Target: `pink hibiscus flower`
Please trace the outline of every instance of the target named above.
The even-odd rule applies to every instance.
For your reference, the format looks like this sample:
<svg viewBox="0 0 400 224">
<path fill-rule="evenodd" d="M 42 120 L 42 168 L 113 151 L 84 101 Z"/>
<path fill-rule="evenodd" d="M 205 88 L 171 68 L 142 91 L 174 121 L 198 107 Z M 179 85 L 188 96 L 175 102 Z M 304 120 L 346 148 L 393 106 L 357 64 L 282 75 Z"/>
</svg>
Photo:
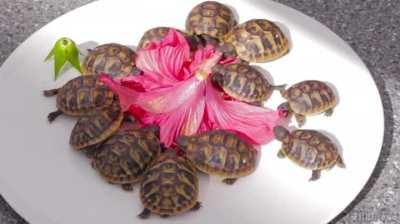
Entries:
<svg viewBox="0 0 400 224">
<path fill-rule="evenodd" d="M 119 96 L 122 109 L 131 113 L 145 125 L 154 124 L 160 126 L 160 140 L 167 146 L 171 146 L 179 135 L 191 135 L 201 132 L 214 129 L 223 129 L 235 132 L 254 145 L 259 145 L 267 143 L 273 139 L 273 126 L 283 123 L 284 117 L 278 112 L 265 108 L 251 105 L 224 97 L 224 93 L 214 87 L 211 81 L 211 68 L 218 63 L 227 63 L 221 60 L 221 53 L 216 51 L 214 47 L 210 45 L 191 53 L 189 44 L 181 34 L 171 29 L 166 37 L 160 42 L 151 44 L 145 49 L 139 51 L 136 61 L 136 66 L 144 72 L 142 76 L 132 76 L 119 80 L 114 80 L 104 75 L 99 78 Z"/>
</svg>

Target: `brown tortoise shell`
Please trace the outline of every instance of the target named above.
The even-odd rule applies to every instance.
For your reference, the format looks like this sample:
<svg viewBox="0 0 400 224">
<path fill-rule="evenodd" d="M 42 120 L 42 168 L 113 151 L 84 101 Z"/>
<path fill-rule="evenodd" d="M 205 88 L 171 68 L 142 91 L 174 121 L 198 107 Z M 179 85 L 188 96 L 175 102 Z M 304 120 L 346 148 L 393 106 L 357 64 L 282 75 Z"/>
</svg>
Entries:
<svg viewBox="0 0 400 224">
<path fill-rule="evenodd" d="M 186 30 L 191 34 L 195 34 L 199 35 L 202 34 L 206 34 L 218 39 L 222 40 L 225 35 L 237 24 L 235 16 L 231 9 L 225 5 L 214 1 L 206 1 L 199 4 L 192 9 L 189 14 L 186 21 Z"/>
<path fill-rule="evenodd" d="M 224 41 L 232 45 L 235 50 L 237 55 L 243 60 L 250 62 L 257 62 L 259 63 L 266 62 L 280 58 L 289 51 L 289 42 L 279 27 L 272 22 L 265 19 L 253 19 L 234 27 L 229 34 L 227 34 Z"/>
<path fill-rule="evenodd" d="M 141 183 L 140 195 L 141 201 L 145 208 L 149 210 L 153 213 L 157 214 L 163 217 L 167 217 L 188 211 L 196 206 L 199 193 L 199 185 L 196 170 L 190 161 L 186 157 L 177 155 L 175 150 L 168 149 L 165 153 L 160 154 L 154 161 L 146 172 Z"/>
<path fill-rule="evenodd" d="M 89 51 L 82 64 L 82 73 L 85 75 L 96 75 L 102 73 L 110 75 L 114 77 L 123 77 L 135 73 L 136 71 L 135 61 L 136 57 L 136 53 L 132 50 L 126 46 L 114 43 L 107 44 L 101 45 L 94 49 Z"/>
<path fill-rule="evenodd" d="M 315 170 L 320 170 L 327 169 L 335 165 L 339 157 L 338 149 L 332 141 L 327 137 L 321 133 L 317 131 L 313 130 L 308 130 L 305 129 L 301 130 L 296 130 L 291 132 L 289 138 L 289 142 L 283 143 L 282 148 L 286 156 L 300 166 L 308 169 Z"/>
<path fill-rule="evenodd" d="M 271 84 L 267 81 L 263 74 L 254 67 L 248 64 L 244 63 L 239 63 L 237 64 L 232 64 L 221 66 L 216 66 L 213 70 L 214 74 L 213 79 L 228 95 L 238 100 L 250 103 L 256 102 L 260 102 L 265 101 L 270 98 L 273 88 Z"/>
<path fill-rule="evenodd" d="M 73 129 L 70 138 L 70 143 L 72 147 L 78 150 L 81 150 L 93 145 L 95 145 L 102 142 L 114 134 L 118 130 L 121 125 L 124 116 L 119 105 L 118 100 L 115 100 L 113 104 L 109 108 L 102 110 L 96 110 L 93 115 L 89 116 L 80 117 Z"/>
<path fill-rule="evenodd" d="M 186 155 L 200 171 L 210 174 L 214 174 L 224 178 L 236 178 L 249 175 L 255 170 L 257 164 L 258 152 L 252 147 L 233 133 L 225 130 L 213 130 L 189 137 L 183 136 L 178 138 L 177 143 L 181 148 L 185 150 Z"/>
<path fill-rule="evenodd" d="M 145 48 L 150 42 L 157 42 L 162 40 L 168 33 L 171 28 L 172 27 L 156 27 L 148 30 L 144 33 L 138 45 L 138 50 L 141 49 Z M 186 37 L 187 37 L 187 34 L 180 30 L 177 30 L 177 33 L 178 32 Z"/>
<path fill-rule="evenodd" d="M 138 182 L 148 166 L 160 152 L 160 144 L 155 132 L 156 132 L 154 126 L 136 130 L 121 130 L 106 141 L 97 149 L 93 159 L 93 166 L 108 182 L 116 184 L 132 184 Z"/>
<path fill-rule="evenodd" d="M 67 115 L 74 116 L 83 116 L 90 115 L 96 112 L 97 109 L 105 108 L 110 106 L 114 100 L 114 93 L 110 90 L 104 85 L 94 76 L 79 76 L 67 82 L 64 86 L 59 89 L 57 96 L 57 108 Z"/>
<path fill-rule="evenodd" d="M 336 97 L 334 92 L 328 85 L 323 82 L 314 80 L 306 80 L 308 81 L 303 81 L 292 86 L 285 91 L 284 91 L 282 95 L 288 102 L 291 110 L 297 114 L 305 115 L 309 115 L 318 114 L 326 111 L 336 106 L 337 102 Z"/>
<path fill-rule="evenodd" d="M 146 47 L 150 42 L 157 42 L 162 40 L 168 33 L 170 28 L 168 27 L 156 27 L 146 31 L 143 35 L 138 45 L 138 49 L 142 49 Z"/>
</svg>

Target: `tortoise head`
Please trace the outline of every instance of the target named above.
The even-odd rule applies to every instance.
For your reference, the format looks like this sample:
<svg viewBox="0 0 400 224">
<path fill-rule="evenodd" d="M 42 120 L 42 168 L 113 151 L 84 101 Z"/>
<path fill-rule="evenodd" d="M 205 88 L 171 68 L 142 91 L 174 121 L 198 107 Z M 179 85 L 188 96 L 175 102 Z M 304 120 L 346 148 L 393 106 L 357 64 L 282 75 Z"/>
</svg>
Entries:
<svg viewBox="0 0 400 224">
<path fill-rule="evenodd" d="M 280 116 L 286 118 L 290 119 L 293 114 L 293 113 L 290 107 L 288 102 L 283 102 L 285 103 L 280 104 L 277 109 Z"/>
<path fill-rule="evenodd" d="M 223 53 L 224 57 L 236 57 L 238 56 L 235 48 L 234 45 L 228 42 L 224 42 L 217 46 L 217 50 Z"/>
<path fill-rule="evenodd" d="M 180 148 L 186 150 L 189 144 L 189 137 L 187 136 L 181 136 L 176 139 L 176 143 L 179 147 Z"/>
<path fill-rule="evenodd" d="M 275 126 L 273 130 L 275 137 L 277 140 L 282 141 L 282 142 L 287 140 L 290 135 L 290 133 L 287 129 L 282 126 Z"/>
<path fill-rule="evenodd" d="M 157 138 L 160 138 L 160 128 L 156 125 L 151 125 L 147 127 L 146 126 L 146 130 L 151 132 L 154 133 L 155 136 L 157 136 Z"/>
</svg>

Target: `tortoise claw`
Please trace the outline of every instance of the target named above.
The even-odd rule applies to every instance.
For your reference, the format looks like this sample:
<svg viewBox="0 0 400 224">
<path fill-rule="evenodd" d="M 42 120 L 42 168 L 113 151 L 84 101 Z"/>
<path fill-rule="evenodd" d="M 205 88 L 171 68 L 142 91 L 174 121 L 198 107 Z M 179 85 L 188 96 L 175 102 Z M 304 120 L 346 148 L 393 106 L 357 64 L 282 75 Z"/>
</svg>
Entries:
<svg viewBox="0 0 400 224">
<path fill-rule="evenodd" d="M 59 110 L 49 113 L 47 117 L 49 122 L 51 123 L 52 122 L 59 116 L 63 114 L 63 112 Z"/>
<path fill-rule="evenodd" d="M 310 179 L 308 180 L 311 181 L 315 181 L 319 179 L 320 177 L 321 171 L 319 170 L 313 170 L 312 173 L 312 175 Z"/>
<path fill-rule="evenodd" d="M 326 110 L 324 114 L 326 114 L 324 115 L 328 117 L 332 116 L 334 110 L 332 109 L 334 108 L 329 108 L 331 109 Z"/>
<path fill-rule="evenodd" d="M 229 185 L 233 185 L 237 180 L 237 178 L 227 178 L 223 180 L 224 183 Z"/>
<path fill-rule="evenodd" d="M 122 184 L 122 189 L 126 191 L 133 191 L 133 185 L 131 184 Z"/>
<path fill-rule="evenodd" d="M 196 211 L 200 209 L 201 207 L 201 202 L 196 202 L 196 203 L 191 209 L 191 211 Z"/>
<path fill-rule="evenodd" d="M 49 90 L 44 90 L 43 92 L 44 96 L 49 97 L 54 96 L 58 94 L 58 89 L 53 89 Z"/>
<path fill-rule="evenodd" d="M 149 209 L 145 208 L 146 209 L 142 209 L 144 210 L 137 216 L 142 219 L 146 219 L 150 217 L 151 213 L 151 211 Z"/>
</svg>

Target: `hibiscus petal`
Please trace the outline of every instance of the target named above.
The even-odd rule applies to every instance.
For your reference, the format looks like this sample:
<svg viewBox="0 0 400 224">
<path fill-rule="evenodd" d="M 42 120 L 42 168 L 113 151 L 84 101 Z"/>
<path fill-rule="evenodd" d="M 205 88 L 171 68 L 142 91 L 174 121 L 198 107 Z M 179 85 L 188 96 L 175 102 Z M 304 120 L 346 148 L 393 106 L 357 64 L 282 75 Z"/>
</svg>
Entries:
<svg viewBox="0 0 400 224">
<path fill-rule="evenodd" d="M 160 128 L 160 139 L 167 147 L 171 145 L 175 140 L 178 136 L 185 135 L 192 135 L 197 133 L 203 120 L 205 109 L 205 100 L 204 96 L 205 86 L 204 82 L 201 82 L 193 78 L 192 81 L 197 83 L 198 88 L 192 91 L 189 95 L 190 97 L 186 99 L 185 103 L 171 111 L 157 114 L 153 113 L 147 113 L 139 119 L 145 124 L 157 124 Z M 174 101 L 175 98 L 168 98 L 169 100 Z M 136 112 L 138 109 L 132 108 Z M 175 104 L 172 101 L 171 104 Z"/>
<path fill-rule="evenodd" d="M 129 110 L 131 106 L 135 105 L 150 113 L 167 113 L 185 105 L 193 98 L 198 98 L 204 94 L 204 89 L 201 82 L 194 77 L 185 81 L 177 82 L 171 87 L 157 89 L 145 92 L 137 91 L 122 85 L 117 81 L 108 76 L 103 75 L 98 78 L 109 87 L 114 92 L 118 94 L 121 106 L 124 112 L 125 111 Z"/>
<path fill-rule="evenodd" d="M 222 129 L 231 130 L 244 135 L 252 144 L 259 145 L 265 144 L 269 142 L 274 138 L 273 129 L 276 125 L 283 124 L 285 119 L 277 112 L 266 108 L 250 105 L 246 103 L 224 99 L 222 93 L 213 87 L 210 81 L 208 81 L 206 92 L 206 100 L 207 104 L 206 108 L 209 124 L 212 129 Z"/>
<path fill-rule="evenodd" d="M 161 84 L 166 85 L 172 85 L 176 81 L 182 80 L 183 72 L 183 65 L 190 61 L 190 47 L 187 42 L 183 35 L 179 34 L 176 30 L 171 29 L 166 36 L 161 42 L 157 43 L 153 43 L 149 49 L 144 49 L 139 51 L 136 60 L 136 64 L 138 68 L 142 70 L 145 74 L 147 78 L 154 80 L 158 80 Z"/>
</svg>

